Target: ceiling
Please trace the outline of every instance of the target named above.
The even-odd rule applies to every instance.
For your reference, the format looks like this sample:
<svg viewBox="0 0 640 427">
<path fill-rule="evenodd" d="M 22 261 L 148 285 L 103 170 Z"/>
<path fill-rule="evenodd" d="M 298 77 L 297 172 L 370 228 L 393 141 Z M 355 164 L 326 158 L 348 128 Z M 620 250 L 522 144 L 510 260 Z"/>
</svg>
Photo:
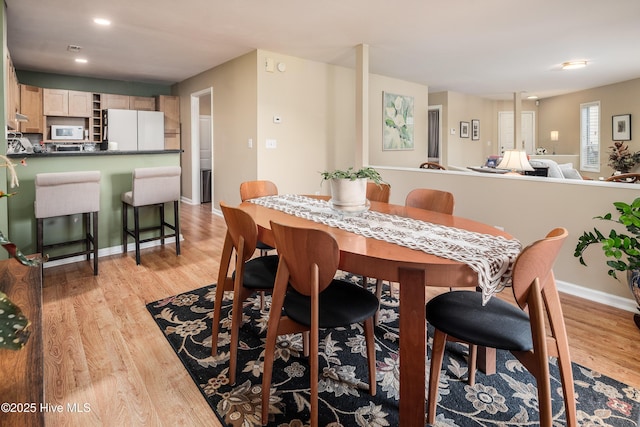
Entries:
<svg viewBox="0 0 640 427">
<path fill-rule="evenodd" d="M 514 91 L 542 98 L 623 81 L 640 77 L 640 0 L 634 0 L 449 0 L 327 0 L 314 2 L 297 0 L 187 0 L 118 0 L 98 1 L 76 0 L 5 0 L 7 7 L 7 43 L 16 69 L 129 81 L 163 84 L 176 83 L 251 51 L 258 49 L 354 68 L 355 45 L 369 44 L 370 72 L 428 85 L 430 92 L 455 91 L 493 99 L 512 99 Z M 579 70 L 561 71 L 561 62 L 586 59 L 588 66 Z M 111 27 L 98 27 L 91 21 L 98 16 L 112 20 Z M 82 46 L 80 53 L 67 52 L 67 45 Z M 74 63 L 76 55 L 88 58 L 88 64 Z"/>
</svg>

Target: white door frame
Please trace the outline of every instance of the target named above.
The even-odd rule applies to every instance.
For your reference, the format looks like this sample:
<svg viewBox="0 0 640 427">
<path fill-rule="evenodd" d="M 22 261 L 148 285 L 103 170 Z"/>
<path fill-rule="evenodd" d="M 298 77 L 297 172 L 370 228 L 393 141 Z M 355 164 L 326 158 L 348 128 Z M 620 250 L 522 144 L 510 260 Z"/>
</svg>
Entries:
<svg viewBox="0 0 640 427">
<path fill-rule="evenodd" d="M 191 94 L 191 156 L 192 174 L 191 178 L 192 196 L 192 204 L 201 204 L 200 161 L 200 134 L 199 128 L 200 112 L 200 97 L 210 95 L 211 104 L 210 109 L 211 113 L 212 135 L 211 157 L 212 172 L 211 170 L 212 182 L 211 188 L 212 194 L 212 212 L 214 204 L 213 202 L 214 176 L 214 152 L 213 113 L 213 88 L 210 87 Z"/>
</svg>

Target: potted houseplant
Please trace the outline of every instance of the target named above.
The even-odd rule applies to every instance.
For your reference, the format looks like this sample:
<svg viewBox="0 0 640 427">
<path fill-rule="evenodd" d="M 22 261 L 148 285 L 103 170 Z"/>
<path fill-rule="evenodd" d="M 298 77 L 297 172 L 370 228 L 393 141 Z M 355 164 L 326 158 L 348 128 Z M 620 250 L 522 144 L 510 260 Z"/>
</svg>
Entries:
<svg viewBox="0 0 640 427">
<path fill-rule="evenodd" d="M 370 167 L 364 167 L 357 170 L 350 166 L 348 169 L 344 170 L 325 171 L 321 173 L 322 179 L 330 181 L 331 185 L 332 204 L 339 208 L 353 208 L 364 207 L 366 204 L 366 193 L 367 181 L 370 180 L 377 184 L 383 183 L 381 175 L 374 169 Z"/>
<path fill-rule="evenodd" d="M 20 309 L 9 299 L 7 295 L 0 291 L 0 349 L 4 348 L 14 350 L 18 350 L 22 348 L 26 342 L 30 333 L 29 326 L 30 322 L 22 313 Z M 39 257 L 31 258 L 27 258 L 11 241 L 7 240 L 3 233 L 0 230 L 0 244 L 12 257 L 25 266 L 34 267 L 38 266 L 45 260 Z M 14 165 L 5 155 L 0 155 L 0 161 L 4 162 L 1 166 L 6 167 L 9 173 L 11 180 L 11 187 L 18 187 L 18 180 Z M 14 196 L 16 192 L 6 193 L 0 190 L 0 198 Z M 25 166 L 27 164 L 23 159 L 20 163 Z"/>
<path fill-rule="evenodd" d="M 640 196 L 630 204 L 618 201 L 613 203 L 618 214 L 616 219 L 611 212 L 594 218 L 621 224 L 626 228 L 627 233 L 620 233 L 613 228 L 606 235 L 596 228 L 592 231 L 585 231 L 578 241 L 574 254 L 579 260 L 581 264 L 586 266 L 583 256 L 585 249 L 594 244 L 599 245 L 608 259 L 606 263 L 609 268 L 608 274 L 618 280 L 616 272 L 626 272 L 628 284 L 640 309 Z M 640 315 L 636 314 L 634 318 L 636 324 L 640 329 Z"/>
<path fill-rule="evenodd" d="M 640 161 L 640 151 L 635 153 L 630 151 L 627 145 L 619 141 L 614 141 L 614 145 L 609 147 L 611 149 L 609 152 L 608 166 L 612 168 L 617 173 L 623 173 L 621 174 L 629 173 Z"/>
</svg>

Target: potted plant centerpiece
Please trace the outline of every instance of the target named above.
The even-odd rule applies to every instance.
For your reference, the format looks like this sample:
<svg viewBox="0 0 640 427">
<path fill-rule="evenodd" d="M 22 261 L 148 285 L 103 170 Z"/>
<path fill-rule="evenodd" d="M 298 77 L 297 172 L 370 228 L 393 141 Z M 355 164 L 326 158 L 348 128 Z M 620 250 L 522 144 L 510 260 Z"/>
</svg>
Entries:
<svg viewBox="0 0 640 427">
<path fill-rule="evenodd" d="M 608 259 L 606 263 L 609 268 L 608 274 L 618 280 L 616 272 L 626 272 L 628 284 L 640 310 L 640 196 L 630 204 L 619 202 L 613 203 L 618 213 L 617 219 L 610 213 L 594 218 L 621 224 L 625 227 L 628 234 L 618 232 L 612 228 L 606 236 L 595 227 L 593 232 L 585 231 L 581 236 L 575 249 L 574 256 L 578 258 L 581 264 L 586 266 L 583 256 L 584 251 L 592 244 L 599 244 Z M 635 313 L 634 318 L 636 324 L 640 329 L 640 315 Z"/>
<path fill-rule="evenodd" d="M 383 183 L 381 175 L 374 169 L 370 167 L 365 167 L 355 170 L 352 166 L 345 170 L 340 170 L 326 171 L 321 173 L 322 179 L 330 181 L 331 187 L 331 201 L 333 205 L 339 209 L 356 209 L 365 207 L 367 202 L 366 195 L 367 181 L 370 180 L 377 184 Z"/>
</svg>

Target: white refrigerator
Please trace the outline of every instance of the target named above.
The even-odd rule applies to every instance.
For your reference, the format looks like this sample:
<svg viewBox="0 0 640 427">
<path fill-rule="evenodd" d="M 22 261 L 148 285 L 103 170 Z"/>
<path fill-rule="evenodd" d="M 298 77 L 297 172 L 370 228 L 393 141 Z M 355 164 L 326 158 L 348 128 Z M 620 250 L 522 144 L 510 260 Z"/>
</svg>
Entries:
<svg viewBox="0 0 640 427">
<path fill-rule="evenodd" d="M 109 109 L 103 111 L 103 123 L 104 129 L 103 140 L 107 142 L 116 142 L 120 151 L 137 151 L 160 150 L 164 150 L 164 113 L 155 111 L 121 110 L 123 109 Z"/>
</svg>

